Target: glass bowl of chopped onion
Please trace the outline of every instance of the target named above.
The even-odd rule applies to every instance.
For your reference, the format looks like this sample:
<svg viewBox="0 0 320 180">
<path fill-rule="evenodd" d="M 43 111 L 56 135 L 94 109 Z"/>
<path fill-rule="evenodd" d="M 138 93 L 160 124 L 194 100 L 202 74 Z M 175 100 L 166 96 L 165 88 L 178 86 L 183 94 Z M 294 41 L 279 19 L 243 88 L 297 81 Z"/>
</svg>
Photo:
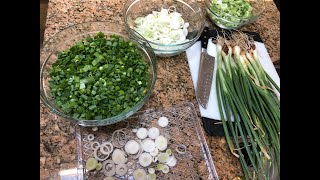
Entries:
<svg viewBox="0 0 320 180">
<path fill-rule="evenodd" d="M 196 42 L 200 36 L 205 24 L 205 19 L 200 7 L 195 0 L 128 0 L 124 6 L 124 22 L 129 31 L 133 36 L 140 37 L 144 37 L 153 49 L 156 55 L 162 57 L 170 57 L 182 53 Z"/>
<path fill-rule="evenodd" d="M 265 9 L 265 4 L 264 0 L 209 0 L 205 0 L 207 14 L 213 23 L 214 23 L 221 28 L 226 29 L 238 29 L 242 27 L 247 24 L 255 22 L 261 15 Z"/>
<path fill-rule="evenodd" d="M 104 21 L 106 22 L 89 22 L 77 24 L 66 28 L 48 39 L 40 51 L 40 97 L 43 103 L 54 113 L 62 118 L 76 123 L 82 126 L 100 126 L 112 124 L 126 119 L 140 109 L 146 102 L 149 98 L 153 90 L 157 75 L 156 60 L 156 56 L 148 43 L 140 41 L 141 37 L 137 40 L 135 35 L 133 38 L 128 32 L 125 26 L 112 22 Z"/>
</svg>

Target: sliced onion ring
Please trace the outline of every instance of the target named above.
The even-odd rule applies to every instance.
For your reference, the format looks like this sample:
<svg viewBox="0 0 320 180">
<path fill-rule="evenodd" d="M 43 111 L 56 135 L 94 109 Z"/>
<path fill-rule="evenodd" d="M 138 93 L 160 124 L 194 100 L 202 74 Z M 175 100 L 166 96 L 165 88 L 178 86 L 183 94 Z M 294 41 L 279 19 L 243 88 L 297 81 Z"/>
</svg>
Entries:
<svg viewBox="0 0 320 180">
<path fill-rule="evenodd" d="M 116 170 L 114 162 L 111 160 L 106 160 L 103 162 L 103 166 L 102 170 L 103 168 L 103 174 L 104 172 L 105 176 L 113 176 L 115 174 Z M 107 170 L 106 167 L 108 164 L 111 164 L 112 166 L 111 170 Z"/>
<path fill-rule="evenodd" d="M 113 151 L 113 147 L 112 143 L 108 142 L 104 142 L 104 143 L 100 145 L 100 150 L 102 154 L 108 155 Z M 105 151 L 104 147 L 105 149 L 105 146 L 108 150 L 109 151 Z"/>
<path fill-rule="evenodd" d="M 182 144 L 180 144 L 176 149 L 176 151 L 180 154 L 185 154 L 186 152 L 186 146 Z"/>
<path fill-rule="evenodd" d="M 107 159 L 109 156 L 109 154 L 105 155 L 107 154 L 102 154 L 106 156 L 104 158 L 100 158 L 98 154 L 98 149 L 101 149 L 99 148 L 95 148 L 94 150 L 94 154 L 93 152 L 95 158 L 99 161 L 103 161 Z"/>
<path fill-rule="evenodd" d="M 93 134 L 89 134 L 87 137 L 88 141 L 93 141 L 94 139 L 94 135 Z"/>
<path fill-rule="evenodd" d="M 127 136 L 125 132 L 123 131 L 128 129 L 124 128 L 123 129 L 119 129 L 114 131 L 112 135 L 112 140 L 111 140 L 114 147 L 121 148 L 126 144 L 127 140 Z"/>
<path fill-rule="evenodd" d="M 118 164 L 116 167 L 116 174 L 120 176 L 122 176 L 126 174 L 128 169 L 126 165 L 124 164 Z"/>
<path fill-rule="evenodd" d="M 96 141 L 91 143 L 91 147 L 93 150 L 99 147 L 100 145 L 100 143 Z M 94 146 L 95 145 L 97 146 Z"/>
</svg>

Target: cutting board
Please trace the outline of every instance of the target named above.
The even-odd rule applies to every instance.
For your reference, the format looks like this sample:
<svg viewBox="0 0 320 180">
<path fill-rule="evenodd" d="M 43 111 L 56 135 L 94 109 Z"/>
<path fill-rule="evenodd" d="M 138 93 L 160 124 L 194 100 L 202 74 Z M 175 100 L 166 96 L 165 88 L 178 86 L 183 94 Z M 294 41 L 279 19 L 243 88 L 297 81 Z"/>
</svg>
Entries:
<svg viewBox="0 0 320 180">
<path fill-rule="evenodd" d="M 260 37 L 257 33 L 247 32 L 247 33 L 255 35 L 254 39 L 257 50 L 260 57 L 261 64 L 265 70 L 280 88 L 280 79 L 264 44 Z M 213 81 L 210 93 L 207 109 L 204 109 L 199 103 L 200 112 L 201 116 L 207 118 L 214 120 L 221 120 L 221 119 L 218 107 L 216 89 L 216 82 L 215 84 L 217 65 L 217 61 L 216 59 L 214 68 Z M 197 41 L 194 45 L 187 49 L 186 52 L 188 63 L 191 73 L 194 89 L 196 89 L 198 74 L 200 58 L 201 48 L 201 41 Z M 212 38 L 215 38 L 217 30 L 211 30 L 212 32 L 207 44 L 207 53 L 215 57 L 217 53 L 216 49 L 216 45 L 212 42 Z M 277 92 L 277 94 L 280 99 L 280 94 Z"/>
</svg>

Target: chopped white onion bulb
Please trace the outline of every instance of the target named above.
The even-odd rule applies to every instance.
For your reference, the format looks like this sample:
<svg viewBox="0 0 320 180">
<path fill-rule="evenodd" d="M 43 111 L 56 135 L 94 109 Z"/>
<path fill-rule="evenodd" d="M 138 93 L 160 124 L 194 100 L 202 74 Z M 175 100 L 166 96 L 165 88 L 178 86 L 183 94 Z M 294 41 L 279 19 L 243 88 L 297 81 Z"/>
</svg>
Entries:
<svg viewBox="0 0 320 180">
<path fill-rule="evenodd" d="M 155 173 L 155 169 L 153 168 L 148 168 L 148 173 L 150 174 L 154 174 Z"/>
<path fill-rule="evenodd" d="M 162 9 L 159 13 L 158 11 L 154 11 L 150 14 L 144 17 L 139 17 L 134 21 L 136 25 L 135 30 L 142 35 L 146 39 L 155 43 L 166 44 L 175 44 L 182 43 L 186 41 L 186 37 L 188 33 L 187 29 L 190 23 L 184 21 L 181 13 L 176 12 L 176 8 L 174 7 L 169 9 Z"/>
<path fill-rule="evenodd" d="M 168 118 L 163 116 L 164 117 L 160 117 L 158 120 L 158 125 L 162 127 L 166 127 L 169 123 L 169 122 Z"/>
<path fill-rule="evenodd" d="M 139 157 L 139 162 L 142 167 L 146 167 L 150 165 L 152 163 L 153 159 L 153 157 L 148 153 L 142 153 Z"/>
<path fill-rule="evenodd" d="M 117 164 L 123 164 L 127 162 L 127 158 L 125 157 L 125 153 L 119 149 L 115 149 L 113 152 L 112 157 L 111 157 L 114 163 Z"/>
<path fill-rule="evenodd" d="M 125 151 L 129 154 L 136 154 L 139 150 L 140 146 L 138 142 L 134 140 L 129 140 L 125 145 Z"/>
<path fill-rule="evenodd" d="M 166 150 L 168 143 L 167 145 L 167 140 L 164 136 L 160 135 L 161 136 L 158 136 L 155 140 L 156 147 L 161 151 L 162 151 Z"/>
<path fill-rule="evenodd" d="M 156 148 L 155 147 L 154 151 L 153 151 L 149 153 L 153 156 L 157 156 L 159 152 L 160 151 Z"/>
<path fill-rule="evenodd" d="M 165 163 L 170 167 L 174 167 L 176 165 L 177 161 L 177 160 L 173 155 L 169 157 L 169 160 Z"/>
<path fill-rule="evenodd" d="M 148 131 L 146 128 L 139 128 L 136 133 L 137 137 L 140 139 L 145 139 L 146 138 L 148 134 L 147 135 Z"/>
<path fill-rule="evenodd" d="M 133 173 L 134 180 L 146 180 L 147 179 L 147 175 L 144 169 L 136 169 Z"/>
<path fill-rule="evenodd" d="M 142 143 L 142 149 L 147 152 L 149 152 L 149 153 L 154 151 L 156 148 L 155 143 L 152 139 L 148 138 L 147 138 L 143 140 Z"/>
<path fill-rule="evenodd" d="M 160 133 L 159 129 L 155 127 L 151 127 L 148 131 L 148 134 L 149 138 L 154 139 L 156 139 L 160 134 Z"/>
<path fill-rule="evenodd" d="M 92 131 L 97 131 L 98 129 L 98 127 L 92 127 Z"/>
<path fill-rule="evenodd" d="M 169 155 L 166 153 L 160 153 L 158 156 L 158 160 L 160 163 L 164 163 L 168 162 L 169 158 Z"/>
<path fill-rule="evenodd" d="M 161 171 L 166 174 L 167 173 L 169 173 L 169 169 L 168 165 L 163 165 L 162 170 Z"/>
</svg>

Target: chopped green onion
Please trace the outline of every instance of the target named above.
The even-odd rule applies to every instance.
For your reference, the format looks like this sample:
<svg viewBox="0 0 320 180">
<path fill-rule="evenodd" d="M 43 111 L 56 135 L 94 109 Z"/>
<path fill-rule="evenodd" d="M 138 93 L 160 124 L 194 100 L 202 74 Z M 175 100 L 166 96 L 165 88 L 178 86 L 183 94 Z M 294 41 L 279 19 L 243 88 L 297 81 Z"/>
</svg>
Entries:
<svg viewBox="0 0 320 180">
<path fill-rule="evenodd" d="M 147 63 L 144 60 L 143 55 L 138 49 L 137 45 L 116 35 L 111 35 L 107 38 L 101 31 L 93 37 L 90 36 L 76 43 L 70 48 L 60 52 L 56 61 L 53 63 L 49 73 L 50 78 L 49 83 L 51 94 L 57 105 L 67 114 L 75 118 L 91 120 L 94 119 L 105 119 L 119 114 L 132 108 L 138 102 L 142 100 L 145 95 L 149 86 L 149 71 Z"/>
</svg>

